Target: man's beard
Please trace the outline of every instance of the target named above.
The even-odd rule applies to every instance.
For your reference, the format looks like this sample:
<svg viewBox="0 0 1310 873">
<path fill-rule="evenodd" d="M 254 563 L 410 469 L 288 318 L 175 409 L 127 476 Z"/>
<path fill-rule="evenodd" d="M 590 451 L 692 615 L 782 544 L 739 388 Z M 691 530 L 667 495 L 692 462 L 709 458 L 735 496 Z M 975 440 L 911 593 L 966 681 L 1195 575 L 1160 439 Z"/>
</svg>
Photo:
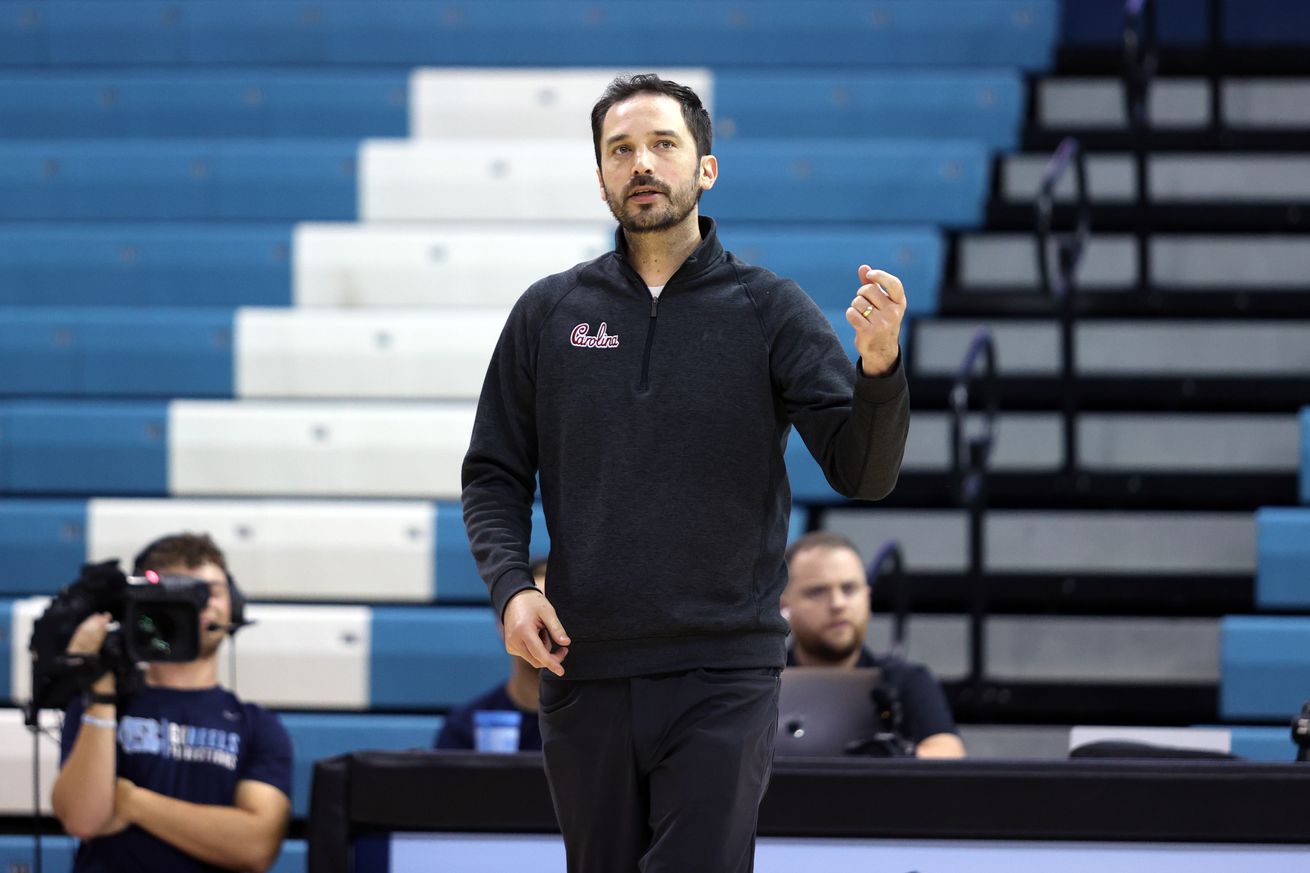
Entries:
<svg viewBox="0 0 1310 873">
<path fill-rule="evenodd" d="M 839 645 L 830 643 L 822 634 L 806 635 L 804 639 L 798 635 L 796 639 L 796 645 L 814 658 L 829 663 L 839 663 L 861 648 L 863 641 L 863 635 L 853 630 L 846 642 Z"/>
<path fill-rule="evenodd" d="M 703 192 L 693 177 L 686 186 L 679 189 L 671 189 L 651 176 L 631 178 L 617 198 L 606 187 L 606 202 L 612 214 L 625 232 L 630 234 L 651 233 L 666 230 L 679 224 L 695 209 Z M 628 195 L 632 190 L 641 187 L 655 187 L 664 195 L 663 200 L 644 206 L 638 204 L 636 213 L 627 212 Z"/>
</svg>

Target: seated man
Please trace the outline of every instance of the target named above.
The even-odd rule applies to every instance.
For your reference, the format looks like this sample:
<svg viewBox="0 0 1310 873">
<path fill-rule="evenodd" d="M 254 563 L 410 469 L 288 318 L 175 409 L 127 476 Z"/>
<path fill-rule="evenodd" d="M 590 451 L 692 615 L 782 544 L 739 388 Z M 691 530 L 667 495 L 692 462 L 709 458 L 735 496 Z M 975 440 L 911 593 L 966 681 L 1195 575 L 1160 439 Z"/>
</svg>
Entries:
<svg viewBox="0 0 1310 873">
<path fill-rule="evenodd" d="M 477 749 L 475 722 L 479 713 L 517 714 L 517 750 L 522 751 L 540 751 L 542 747 L 537 715 L 539 695 L 539 670 L 517 656 L 510 656 L 510 675 L 507 681 L 449 712 L 435 740 L 436 749 Z M 535 584 L 544 591 L 546 564 L 545 559 L 534 559 L 529 567 Z M 498 617 L 497 628 L 503 639 L 503 628 Z"/>
<path fill-rule="evenodd" d="M 830 532 L 812 532 L 798 539 L 785 553 L 790 578 L 781 598 L 782 613 L 792 626 L 793 646 L 788 655 L 788 666 L 875 667 L 882 669 L 882 682 L 898 696 L 903 717 L 899 733 L 914 746 L 917 757 L 958 758 L 966 755 L 943 691 L 925 667 L 889 657 L 874 656 L 863 644 L 870 616 L 870 590 L 860 556 L 850 540 Z"/>
<path fill-rule="evenodd" d="M 292 748 L 289 736 L 275 715 L 219 686 L 217 653 L 225 636 L 240 624 L 239 594 L 228 577 L 224 556 L 207 535 L 179 534 L 154 541 L 138 556 L 133 573 L 192 577 L 210 584 L 210 598 L 200 614 L 200 654 L 193 662 L 148 663 L 144 687 L 126 701 L 117 700 L 115 674 L 107 673 L 96 680 L 83 701 L 75 700 L 66 711 L 62 739 L 62 766 L 53 788 L 52 809 L 68 833 L 81 839 L 73 871 L 266 871 L 278 857 L 290 815 Z M 78 627 L 66 648 L 70 653 L 99 654 L 108 632 L 109 613 L 89 615 Z"/>
</svg>

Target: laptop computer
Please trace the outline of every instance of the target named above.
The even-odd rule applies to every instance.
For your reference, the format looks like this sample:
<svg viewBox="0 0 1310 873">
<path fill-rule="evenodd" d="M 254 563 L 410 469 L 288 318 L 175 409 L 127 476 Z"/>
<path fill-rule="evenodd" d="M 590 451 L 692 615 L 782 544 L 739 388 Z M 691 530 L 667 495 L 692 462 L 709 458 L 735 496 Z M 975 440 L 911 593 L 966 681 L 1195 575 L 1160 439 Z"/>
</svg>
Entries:
<svg viewBox="0 0 1310 873">
<path fill-rule="evenodd" d="M 775 754 L 779 756 L 843 756 L 851 743 L 868 739 L 880 732 L 881 726 L 872 694 L 881 679 L 881 669 L 870 668 L 788 667 L 782 672 L 779 705 L 779 718 L 775 742 Z"/>
</svg>

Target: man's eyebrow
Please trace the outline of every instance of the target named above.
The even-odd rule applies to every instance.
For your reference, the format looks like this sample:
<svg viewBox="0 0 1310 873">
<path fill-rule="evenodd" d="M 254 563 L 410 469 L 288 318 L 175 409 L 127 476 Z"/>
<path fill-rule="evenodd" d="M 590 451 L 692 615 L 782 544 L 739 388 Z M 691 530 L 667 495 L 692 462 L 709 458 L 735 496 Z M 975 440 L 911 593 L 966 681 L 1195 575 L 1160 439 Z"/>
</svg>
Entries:
<svg viewBox="0 0 1310 873">
<path fill-rule="evenodd" d="M 608 146 L 625 139 L 631 138 L 631 134 L 624 132 L 619 132 L 606 139 L 605 144 Z M 673 130 L 655 130 L 650 132 L 651 135 L 663 137 L 668 137 L 679 138 L 678 132 Z"/>
</svg>

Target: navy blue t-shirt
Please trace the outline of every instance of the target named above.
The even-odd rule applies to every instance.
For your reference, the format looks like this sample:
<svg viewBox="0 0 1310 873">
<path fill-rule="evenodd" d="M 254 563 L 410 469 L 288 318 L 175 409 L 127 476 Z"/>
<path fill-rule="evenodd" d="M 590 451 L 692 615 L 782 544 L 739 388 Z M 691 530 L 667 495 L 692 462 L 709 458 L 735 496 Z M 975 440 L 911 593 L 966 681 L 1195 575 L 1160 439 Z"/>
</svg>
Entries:
<svg viewBox="0 0 1310 873">
<path fill-rule="evenodd" d="M 255 704 L 244 703 L 226 689 L 184 690 L 146 687 L 119 714 L 117 734 L 117 774 L 140 787 L 181 800 L 200 804 L 233 805 L 238 782 L 250 779 L 271 785 L 291 797 L 292 749 L 291 739 L 276 715 Z M 117 834 L 81 842 L 73 869 L 79 873 L 125 873 L 215 871 L 222 869 L 197 860 L 135 825 Z M 77 699 L 67 708 L 61 742 L 61 764 L 71 752 L 79 729 L 101 730 L 81 723 L 83 704 Z"/>
<path fill-rule="evenodd" d="M 480 696 L 452 710 L 446 717 L 442 727 L 435 740 L 435 748 L 440 749 L 463 749 L 470 750 L 475 749 L 474 714 L 479 711 L 522 712 L 519 731 L 519 751 L 541 751 L 542 745 L 537 712 L 523 712 L 516 707 L 507 692 L 506 686 L 502 683 Z"/>
</svg>

